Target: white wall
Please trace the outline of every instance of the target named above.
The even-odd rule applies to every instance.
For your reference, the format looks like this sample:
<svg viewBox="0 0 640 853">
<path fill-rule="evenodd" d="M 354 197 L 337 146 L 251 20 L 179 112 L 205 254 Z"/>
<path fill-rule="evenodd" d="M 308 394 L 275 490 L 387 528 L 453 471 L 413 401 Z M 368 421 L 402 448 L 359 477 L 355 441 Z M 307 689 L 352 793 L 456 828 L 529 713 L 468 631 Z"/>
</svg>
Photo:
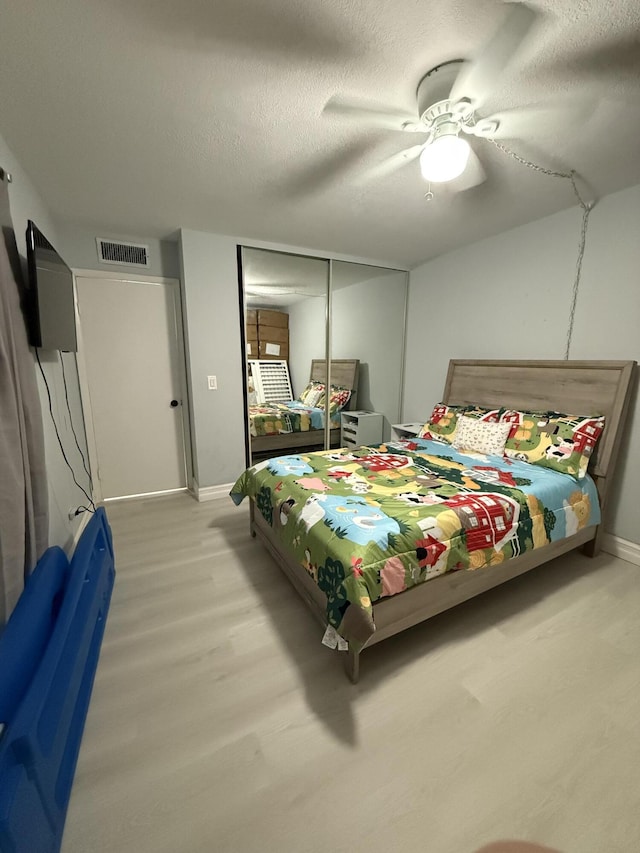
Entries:
<svg viewBox="0 0 640 853">
<path fill-rule="evenodd" d="M 402 366 L 404 345 L 405 305 L 407 282 L 407 272 L 396 272 L 337 288 L 332 293 L 332 358 L 360 358 L 358 407 L 384 414 L 384 441 L 390 437 L 390 425 L 401 420 L 400 406 Z"/>
<path fill-rule="evenodd" d="M 55 434 L 48 408 L 46 392 L 37 364 L 36 371 L 42 407 L 49 495 L 50 530 L 49 545 L 59 545 L 69 551 L 81 518 L 77 517 L 73 522 L 68 519 L 69 510 L 87 502 L 86 498 L 74 484 L 70 473 L 64 462 Z M 17 239 L 19 251 L 24 261 L 25 253 L 25 232 L 27 219 L 32 219 L 56 248 L 59 242 L 57 230 L 47 209 L 14 155 L 0 135 L 0 165 L 12 174 L 13 182 L 9 185 L 12 219 Z M 41 352 L 41 359 L 52 397 L 53 409 L 67 455 L 82 486 L 89 492 L 88 478 L 84 472 L 71 430 L 65 401 L 59 353 Z M 74 354 L 66 354 L 64 358 L 73 422 L 86 459 L 86 445 Z"/>
<path fill-rule="evenodd" d="M 360 358 L 358 398 L 354 407 L 380 412 L 384 415 L 384 440 L 390 437 L 390 424 L 400 420 L 400 383 L 404 346 L 405 302 L 408 276 L 406 272 L 391 271 L 385 275 L 341 286 L 340 277 L 341 267 L 339 263 L 334 265 L 332 300 L 332 325 L 331 358 Z M 309 378 L 311 359 L 324 357 L 326 300 L 322 298 L 307 298 L 287 307 L 290 319 L 290 371 L 295 397 L 304 388 Z"/>
<path fill-rule="evenodd" d="M 187 363 L 190 392 L 190 414 L 194 475 L 199 488 L 234 482 L 245 467 L 245 427 L 242 377 L 243 369 L 240 332 L 240 306 L 235 239 L 228 237 L 183 229 L 180 233 L 181 261 L 181 278 L 183 290 L 183 313 L 187 351 Z M 208 391 L 207 375 L 217 375 L 218 391 Z"/>
<path fill-rule="evenodd" d="M 74 269 L 95 270 L 112 273 L 116 277 L 121 276 L 127 272 L 161 277 L 178 278 L 180 273 L 179 249 L 177 241 L 160 240 L 152 238 L 114 233 L 103 229 L 91 230 L 69 223 L 56 222 L 59 243 L 56 247 L 68 265 Z M 141 267 L 101 263 L 98 259 L 96 237 L 105 238 L 117 241 L 140 243 L 149 246 L 149 267 Z"/>
<path fill-rule="evenodd" d="M 582 211 L 574 208 L 444 255 L 412 270 L 410 276 L 405 378 L 404 419 L 424 421 L 442 394 L 449 358 L 563 358 Z M 570 358 L 578 359 L 640 359 L 640 185 L 603 198 L 591 214 Z M 625 539 L 639 543 L 638 508 L 640 501 L 640 407 L 636 393 L 610 500 L 606 529 Z"/>
<path fill-rule="evenodd" d="M 339 283 L 332 291 L 332 327 L 331 358 L 360 358 L 360 369 L 357 407 L 384 413 L 384 440 L 390 436 L 390 424 L 400 420 L 400 382 L 404 345 L 405 301 L 407 282 L 407 272 L 391 271 L 385 275 L 343 286 L 339 282 L 340 264 L 336 264 L 333 279 Z M 310 299 L 292 304 L 288 309 L 290 317 L 290 370 L 295 395 L 299 394 L 308 381 L 311 359 L 324 357 L 325 325 L 325 299 Z"/>
<path fill-rule="evenodd" d="M 310 297 L 296 302 L 285 309 L 289 314 L 289 366 L 294 396 L 298 397 L 309 381 L 312 359 L 321 359 L 325 357 L 326 339 L 326 296 L 322 297 Z"/>
</svg>

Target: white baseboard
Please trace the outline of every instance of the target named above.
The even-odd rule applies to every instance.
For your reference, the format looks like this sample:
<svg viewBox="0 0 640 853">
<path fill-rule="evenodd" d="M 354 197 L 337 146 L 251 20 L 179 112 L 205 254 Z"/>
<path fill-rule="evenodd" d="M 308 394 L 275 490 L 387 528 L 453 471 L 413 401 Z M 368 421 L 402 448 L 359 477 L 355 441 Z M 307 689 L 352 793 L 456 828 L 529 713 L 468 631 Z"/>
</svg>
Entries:
<svg viewBox="0 0 640 853">
<path fill-rule="evenodd" d="M 188 491 L 188 487 L 179 487 L 181 488 L 158 491 L 113 497 L 103 499 L 101 503 L 108 504 L 118 502 L 132 501 L 147 498 L 161 497 L 169 495 L 184 493 Z"/>
<path fill-rule="evenodd" d="M 198 483 L 194 479 L 191 491 L 195 498 L 200 502 L 208 501 L 223 497 L 228 497 L 233 484 L 233 483 L 222 484 L 208 487 L 199 487 Z"/>
<path fill-rule="evenodd" d="M 611 534 L 605 533 L 603 537 L 602 546 L 602 550 L 617 557 L 633 564 L 640 566 L 640 544 L 632 542 Z"/>
</svg>

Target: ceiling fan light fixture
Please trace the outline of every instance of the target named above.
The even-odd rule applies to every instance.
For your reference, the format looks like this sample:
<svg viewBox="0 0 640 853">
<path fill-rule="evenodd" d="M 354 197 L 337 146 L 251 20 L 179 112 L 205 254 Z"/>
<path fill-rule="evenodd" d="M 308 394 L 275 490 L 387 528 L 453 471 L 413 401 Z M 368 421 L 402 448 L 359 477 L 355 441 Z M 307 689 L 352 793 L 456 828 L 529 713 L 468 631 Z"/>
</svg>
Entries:
<svg viewBox="0 0 640 853">
<path fill-rule="evenodd" d="M 470 147 L 466 140 L 461 138 L 456 134 L 444 134 L 437 137 L 424 148 L 420 156 L 420 165 L 422 176 L 426 181 L 434 183 L 448 182 L 460 176 L 464 171 L 468 163 L 470 152 Z"/>
</svg>

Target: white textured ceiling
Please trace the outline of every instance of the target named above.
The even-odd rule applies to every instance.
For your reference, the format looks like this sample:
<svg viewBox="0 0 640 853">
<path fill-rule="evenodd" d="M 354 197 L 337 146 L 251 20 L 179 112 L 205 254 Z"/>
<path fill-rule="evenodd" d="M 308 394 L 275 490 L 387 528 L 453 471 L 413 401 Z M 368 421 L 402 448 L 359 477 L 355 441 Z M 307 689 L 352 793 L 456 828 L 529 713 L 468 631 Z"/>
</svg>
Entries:
<svg viewBox="0 0 640 853">
<path fill-rule="evenodd" d="M 0 0 L 0 129 L 57 218 L 91 227 L 163 237 L 181 226 L 358 255 L 406 265 L 566 207 L 574 201 L 568 184 L 530 172 L 479 139 L 475 146 L 488 174 L 488 182 L 467 192 L 425 203 L 417 162 L 390 176 L 367 183 L 360 180 L 365 169 L 414 141 L 405 134 L 364 127 L 354 120 L 320 115 L 328 99 L 337 94 L 413 110 L 417 83 L 426 71 L 445 60 L 469 56 L 499 23 L 504 9 L 494 0 L 179 0 Z M 640 5 L 637 0 L 538 0 L 542 21 L 486 106 L 485 113 L 548 99 L 573 106 L 569 118 L 533 120 L 525 138 L 509 142 L 517 151 L 551 165 L 575 168 L 584 174 L 599 195 L 640 182 L 640 48 Z"/>
</svg>

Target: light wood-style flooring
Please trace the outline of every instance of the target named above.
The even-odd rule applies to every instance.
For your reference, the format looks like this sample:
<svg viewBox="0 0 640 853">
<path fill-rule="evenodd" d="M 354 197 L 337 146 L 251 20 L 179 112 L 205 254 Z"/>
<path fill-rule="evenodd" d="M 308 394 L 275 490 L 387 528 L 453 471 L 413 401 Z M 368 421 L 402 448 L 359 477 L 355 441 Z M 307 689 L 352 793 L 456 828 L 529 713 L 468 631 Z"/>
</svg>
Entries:
<svg viewBox="0 0 640 853">
<path fill-rule="evenodd" d="M 223 498 L 200 504 L 185 495 L 111 505 L 108 511 L 115 539 L 117 578 L 66 824 L 62 853 L 396 853 L 468 853 L 491 841 L 514 837 L 537 841 L 568 853 L 637 853 L 640 849 L 640 568 L 604 554 L 592 560 L 577 554 L 563 557 L 363 653 L 360 685 L 346 681 L 338 654 L 321 646 L 318 626 L 285 577 L 248 532 L 248 509 Z"/>
</svg>

